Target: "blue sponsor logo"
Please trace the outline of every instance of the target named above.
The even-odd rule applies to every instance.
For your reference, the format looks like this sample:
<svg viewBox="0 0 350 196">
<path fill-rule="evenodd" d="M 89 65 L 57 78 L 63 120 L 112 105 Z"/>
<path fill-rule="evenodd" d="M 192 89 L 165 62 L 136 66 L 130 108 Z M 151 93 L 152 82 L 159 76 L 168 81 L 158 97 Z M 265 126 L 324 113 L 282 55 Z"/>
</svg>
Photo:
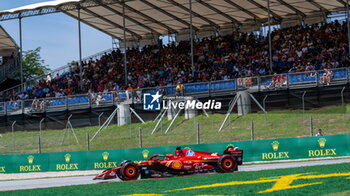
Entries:
<svg viewBox="0 0 350 196">
<path fill-rule="evenodd" d="M 161 100 L 160 101 L 161 95 L 158 93 L 160 92 L 158 92 L 154 94 L 150 93 L 144 93 L 143 96 L 143 109 L 151 111 L 160 110 Z"/>
<path fill-rule="evenodd" d="M 190 150 L 186 152 L 186 156 L 195 156 L 195 153 L 191 150 Z"/>
</svg>

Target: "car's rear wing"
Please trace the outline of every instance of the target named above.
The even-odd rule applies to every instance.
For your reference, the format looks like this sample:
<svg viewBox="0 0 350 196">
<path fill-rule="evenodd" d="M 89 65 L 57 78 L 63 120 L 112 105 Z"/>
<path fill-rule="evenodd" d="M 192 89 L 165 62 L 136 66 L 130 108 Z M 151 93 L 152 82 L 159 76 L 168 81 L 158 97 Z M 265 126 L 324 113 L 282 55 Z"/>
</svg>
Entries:
<svg viewBox="0 0 350 196">
<path fill-rule="evenodd" d="M 242 165 L 243 159 L 243 150 L 229 150 L 229 153 L 236 158 L 237 163 L 238 165 Z"/>
</svg>

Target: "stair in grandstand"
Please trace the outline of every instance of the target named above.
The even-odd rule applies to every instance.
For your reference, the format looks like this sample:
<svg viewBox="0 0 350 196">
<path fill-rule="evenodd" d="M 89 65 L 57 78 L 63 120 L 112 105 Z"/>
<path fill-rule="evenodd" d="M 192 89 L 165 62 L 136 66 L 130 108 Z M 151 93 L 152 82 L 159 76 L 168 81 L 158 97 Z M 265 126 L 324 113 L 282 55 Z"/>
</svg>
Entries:
<svg viewBox="0 0 350 196">
<path fill-rule="evenodd" d="M 9 61 L 4 64 L 0 66 L 0 84 L 6 80 L 6 79 L 16 71 L 19 70 L 20 65 L 19 60 L 18 58 L 13 58 L 15 59 L 10 59 Z"/>
</svg>

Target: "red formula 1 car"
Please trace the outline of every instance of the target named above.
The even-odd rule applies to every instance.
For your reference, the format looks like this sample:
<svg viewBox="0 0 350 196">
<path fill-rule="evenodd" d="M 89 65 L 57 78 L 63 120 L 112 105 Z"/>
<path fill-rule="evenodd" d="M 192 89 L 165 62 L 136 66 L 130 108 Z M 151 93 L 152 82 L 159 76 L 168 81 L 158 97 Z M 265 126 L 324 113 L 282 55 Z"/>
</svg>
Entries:
<svg viewBox="0 0 350 196">
<path fill-rule="evenodd" d="M 243 156 L 243 150 L 239 150 L 229 145 L 222 154 L 188 150 L 182 150 L 180 146 L 176 148 L 175 155 L 170 154 L 164 155 L 157 154 L 152 156 L 146 161 L 142 161 L 138 163 L 134 163 L 130 161 L 124 161 L 119 164 L 117 168 L 104 170 L 101 174 L 97 175 L 94 179 L 109 179 L 119 177 L 120 179 L 125 181 L 130 180 L 137 180 L 141 174 L 141 179 L 148 178 L 158 178 L 193 174 L 197 173 L 216 172 L 225 173 L 237 171 L 237 167 L 242 164 Z"/>
</svg>

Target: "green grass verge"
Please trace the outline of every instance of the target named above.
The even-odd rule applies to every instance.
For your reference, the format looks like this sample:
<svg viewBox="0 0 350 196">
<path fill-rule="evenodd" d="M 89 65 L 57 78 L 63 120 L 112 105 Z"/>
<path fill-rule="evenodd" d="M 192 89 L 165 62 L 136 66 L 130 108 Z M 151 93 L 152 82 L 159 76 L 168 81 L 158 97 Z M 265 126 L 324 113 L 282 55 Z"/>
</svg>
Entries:
<svg viewBox="0 0 350 196">
<path fill-rule="evenodd" d="M 1 192 L 1 195 L 33 195 L 37 196 L 44 195 L 134 195 L 142 195 L 149 196 L 153 194 L 156 196 L 184 195 L 189 196 L 210 195 L 214 196 L 223 195 L 227 196 L 232 195 L 325 195 L 334 193 L 345 194 L 349 193 L 350 189 L 350 162 L 343 164 L 314 166 L 299 168 L 283 169 L 248 172 L 243 172 L 223 174 L 204 175 L 145 180 L 126 182 L 116 182 L 87 185 L 72 186 L 53 188 Z"/>
<path fill-rule="evenodd" d="M 329 194 L 326 196 L 349 196 L 350 195 L 350 191 L 346 191 L 342 192 Z"/>
<path fill-rule="evenodd" d="M 139 141 L 138 133 L 141 126 L 143 134 L 143 147 L 165 146 L 172 145 L 183 145 L 196 143 L 196 124 L 199 123 L 200 129 L 200 143 L 226 142 L 246 140 L 250 140 L 250 132 L 251 120 L 254 119 L 255 135 L 256 140 L 264 139 L 294 137 L 309 136 L 309 115 L 312 114 L 314 125 L 314 129 L 322 128 L 326 135 L 349 133 L 350 121 L 350 105 L 347 105 L 347 113 L 342 113 L 342 108 L 339 106 L 333 106 L 317 109 L 305 111 L 305 115 L 301 110 L 292 110 L 274 111 L 268 112 L 267 121 L 265 121 L 263 113 L 254 113 L 242 116 L 232 113 L 224 129 L 218 134 L 218 130 L 225 117 L 225 114 L 212 114 L 208 117 L 202 115 L 190 120 L 185 120 L 184 116 L 180 116 L 175 122 L 167 134 L 164 133 L 171 121 L 164 119 L 161 123 L 159 128 L 152 136 L 151 133 L 156 123 L 151 121 L 144 124 L 137 123 L 120 127 L 113 125 L 103 130 L 98 136 L 90 145 L 92 150 L 131 148 L 138 147 Z M 79 143 L 78 145 L 71 133 L 62 145 L 62 140 L 65 130 L 49 130 L 43 131 L 42 144 L 42 152 L 81 151 L 86 149 L 86 134 L 89 133 L 91 137 L 98 129 L 98 127 L 85 127 L 87 128 L 75 129 Z M 38 131 L 21 131 L 15 132 L 14 136 L 10 133 L 5 133 L 0 136 L 0 154 L 27 153 L 34 153 L 38 152 Z"/>
</svg>

